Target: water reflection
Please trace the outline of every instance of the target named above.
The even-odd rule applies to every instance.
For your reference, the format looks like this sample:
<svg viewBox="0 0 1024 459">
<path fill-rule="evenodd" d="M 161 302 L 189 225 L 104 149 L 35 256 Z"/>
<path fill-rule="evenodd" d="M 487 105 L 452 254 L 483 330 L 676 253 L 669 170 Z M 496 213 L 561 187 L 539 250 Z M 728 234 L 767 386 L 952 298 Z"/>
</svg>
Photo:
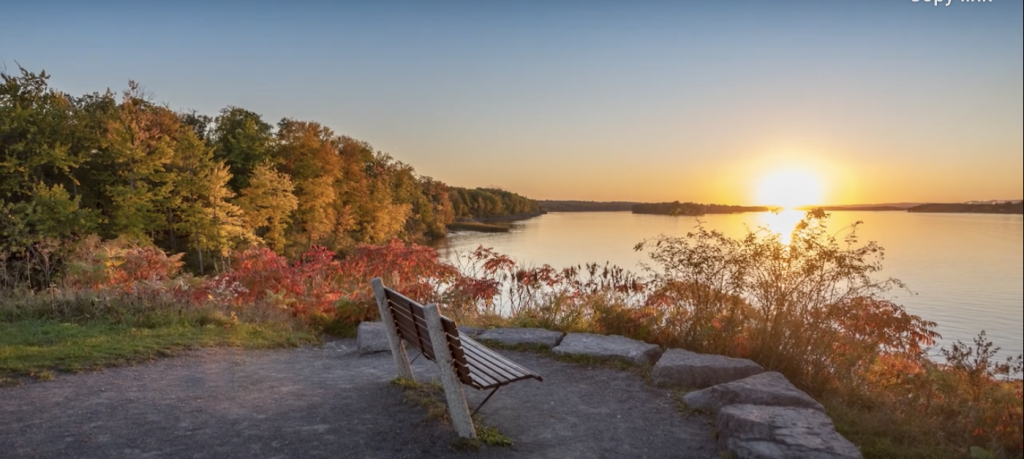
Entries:
<svg viewBox="0 0 1024 459">
<path fill-rule="evenodd" d="M 764 227 L 771 231 L 779 234 L 781 242 L 788 245 L 791 241 L 792 237 L 792 233 L 796 226 L 805 216 L 807 212 L 790 209 L 786 209 L 778 212 L 764 212 L 756 214 L 759 227 Z"/>
<path fill-rule="evenodd" d="M 858 221 L 866 222 L 858 231 L 861 241 L 876 241 L 886 249 L 883 276 L 904 280 L 914 293 L 901 290 L 891 292 L 895 301 L 913 313 L 937 322 L 946 344 L 954 340 L 969 342 L 980 330 L 987 330 L 990 338 L 1004 349 L 1004 355 L 1020 353 L 1024 348 L 1022 306 L 1024 302 L 1024 219 L 1018 215 L 919 214 L 902 212 L 835 212 L 827 222 L 829 233 L 843 237 L 843 229 Z M 637 242 L 660 235 L 683 236 L 698 224 L 697 218 L 633 214 L 626 212 L 603 213 L 554 213 L 517 223 L 511 233 L 456 233 L 437 246 L 442 257 L 474 249 L 480 244 L 510 256 L 527 265 L 549 264 L 557 268 L 592 262 L 609 262 L 634 271 L 640 271 L 638 264 L 647 260 L 646 254 L 631 250 Z M 728 237 L 743 237 L 749 230 L 764 226 L 778 232 L 785 243 L 790 241 L 792 230 L 805 214 L 798 211 L 786 211 L 779 214 L 761 213 L 704 216 L 700 218 L 707 229 L 721 230 Z"/>
</svg>

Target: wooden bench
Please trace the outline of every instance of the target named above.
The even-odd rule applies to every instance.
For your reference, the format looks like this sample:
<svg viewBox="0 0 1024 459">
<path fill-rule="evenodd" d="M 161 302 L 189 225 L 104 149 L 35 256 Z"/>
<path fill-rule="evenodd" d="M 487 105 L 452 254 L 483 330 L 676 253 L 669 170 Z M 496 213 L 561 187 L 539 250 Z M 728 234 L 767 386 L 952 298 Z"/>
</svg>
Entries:
<svg viewBox="0 0 1024 459">
<path fill-rule="evenodd" d="M 440 368 L 441 378 L 453 424 L 460 436 L 468 438 L 476 438 L 476 433 L 471 416 L 482 407 L 500 387 L 519 381 L 530 379 L 543 380 L 541 376 L 515 363 L 467 336 L 461 336 L 454 322 L 440 314 L 436 305 L 431 304 L 424 306 L 383 285 L 381 279 L 375 277 L 371 282 L 400 378 L 414 379 L 403 342 L 419 350 L 421 355 L 437 364 Z M 479 390 L 492 390 L 472 414 L 469 411 L 462 388 L 463 384 Z"/>
</svg>

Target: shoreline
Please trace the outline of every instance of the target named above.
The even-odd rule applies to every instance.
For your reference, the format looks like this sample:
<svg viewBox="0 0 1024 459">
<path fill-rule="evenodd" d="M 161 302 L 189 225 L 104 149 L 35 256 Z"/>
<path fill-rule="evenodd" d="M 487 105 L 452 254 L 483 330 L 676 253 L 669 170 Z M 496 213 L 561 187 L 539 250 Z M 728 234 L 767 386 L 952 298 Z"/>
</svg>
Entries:
<svg viewBox="0 0 1024 459">
<path fill-rule="evenodd" d="M 451 231 L 461 232 L 506 233 L 511 231 L 511 226 L 504 224 L 505 223 L 530 219 L 546 214 L 548 212 L 540 212 L 539 213 L 508 215 L 510 216 L 480 218 L 453 222 L 446 225 L 446 230 Z"/>
</svg>

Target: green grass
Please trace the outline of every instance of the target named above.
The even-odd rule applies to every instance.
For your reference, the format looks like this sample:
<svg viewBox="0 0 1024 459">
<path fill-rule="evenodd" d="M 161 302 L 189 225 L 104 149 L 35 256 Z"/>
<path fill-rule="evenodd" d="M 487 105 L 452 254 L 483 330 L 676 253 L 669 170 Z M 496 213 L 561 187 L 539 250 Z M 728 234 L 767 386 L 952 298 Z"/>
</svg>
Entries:
<svg viewBox="0 0 1024 459">
<path fill-rule="evenodd" d="M 170 356 L 184 350 L 216 346 L 226 346 L 248 348 L 270 348 L 295 346 L 315 342 L 318 338 L 309 332 L 293 330 L 285 326 L 222 322 L 213 320 L 143 320 L 141 325 L 95 321 L 72 323 L 43 319 L 8 322 L 0 322 L 0 386 L 16 384 L 19 377 L 31 377 L 41 380 L 53 379 L 55 372 L 80 372 L 147 361 L 163 356 Z"/>
</svg>

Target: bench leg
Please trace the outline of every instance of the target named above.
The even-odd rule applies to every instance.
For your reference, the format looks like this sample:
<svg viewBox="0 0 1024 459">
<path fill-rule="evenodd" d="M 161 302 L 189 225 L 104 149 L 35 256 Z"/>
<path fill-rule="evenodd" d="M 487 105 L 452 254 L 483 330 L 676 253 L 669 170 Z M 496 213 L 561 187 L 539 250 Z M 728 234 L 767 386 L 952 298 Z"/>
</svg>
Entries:
<svg viewBox="0 0 1024 459">
<path fill-rule="evenodd" d="M 431 304 L 424 307 L 424 316 L 428 329 L 436 363 L 439 368 L 440 377 L 444 390 L 452 422 L 459 436 L 465 438 L 477 438 L 476 432 L 461 383 L 456 375 L 452 358 L 440 319 L 440 314 L 436 305 Z"/>
<path fill-rule="evenodd" d="M 472 415 L 475 415 L 489 400 L 496 392 L 502 386 L 499 386 L 494 388 L 480 404 L 476 407 L 472 413 Z"/>
<path fill-rule="evenodd" d="M 373 278 L 371 283 L 376 299 L 381 319 L 384 324 L 391 351 L 396 365 L 399 378 L 414 379 L 410 363 L 405 350 L 404 345 L 398 335 L 394 319 L 388 306 L 383 284 L 380 278 Z"/>
</svg>

